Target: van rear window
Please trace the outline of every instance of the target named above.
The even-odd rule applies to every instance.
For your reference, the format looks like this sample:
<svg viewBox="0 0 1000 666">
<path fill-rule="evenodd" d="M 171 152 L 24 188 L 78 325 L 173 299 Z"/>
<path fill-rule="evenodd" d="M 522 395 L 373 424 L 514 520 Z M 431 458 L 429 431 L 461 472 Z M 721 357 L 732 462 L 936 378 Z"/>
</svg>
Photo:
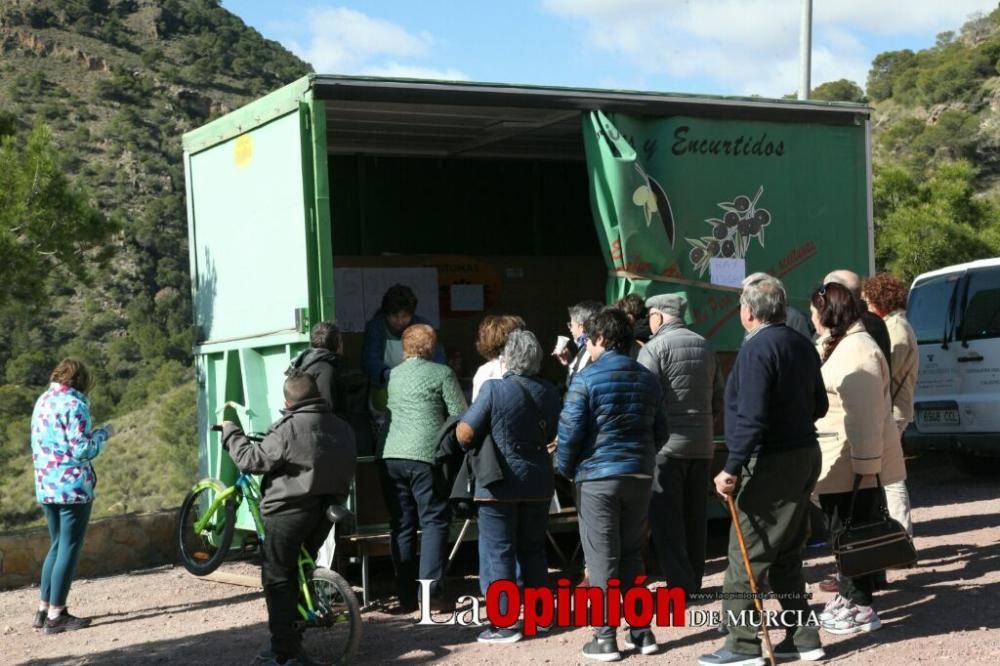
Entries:
<svg viewBox="0 0 1000 666">
<path fill-rule="evenodd" d="M 906 315 L 916 335 L 918 343 L 934 343 L 942 341 L 948 316 L 948 309 L 956 285 L 961 277 L 960 273 L 928 279 L 916 285 L 910 292 Z"/>
<path fill-rule="evenodd" d="M 964 299 L 966 304 L 957 338 L 963 340 L 971 340 L 1000 337 L 1000 268 L 969 272 L 969 281 L 967 294 Z"/>
</svg>

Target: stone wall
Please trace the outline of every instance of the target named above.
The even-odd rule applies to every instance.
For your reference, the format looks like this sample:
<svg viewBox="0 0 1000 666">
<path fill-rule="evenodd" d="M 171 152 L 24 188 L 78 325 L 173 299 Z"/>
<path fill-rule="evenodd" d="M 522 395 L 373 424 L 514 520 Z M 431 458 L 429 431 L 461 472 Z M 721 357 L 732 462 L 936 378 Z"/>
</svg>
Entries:
<svg viewBox="0 0 1000 666">
<path fill-rule="evenodd" d="M 76 571 L 76 578 L 119 574 L 132 570 L 172 563 L 176 560 L 176 539 L 177 509 L 152 513 L 135 514 L 92 520 L 86 533 L 84 545 Z M 44 527 L 0 533 L 0 590 L 35 585 L 39 582 L 41 568 L 50 544 L 48 532 Z"/>
</svg>

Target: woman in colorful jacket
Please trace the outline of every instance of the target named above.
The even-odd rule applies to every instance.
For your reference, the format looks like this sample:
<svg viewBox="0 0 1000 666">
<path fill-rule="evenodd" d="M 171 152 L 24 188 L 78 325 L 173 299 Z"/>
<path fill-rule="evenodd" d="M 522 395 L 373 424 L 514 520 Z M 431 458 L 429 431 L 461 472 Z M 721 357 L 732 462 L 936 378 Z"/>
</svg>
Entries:
<svg viewBox="0 0 1000 666">
<path fill-rule="evenodd" d="M 111 434 L 110 424 L 92 430 L 89 401 L 86 395 L 92 384 L 91 375 L 83 363 L 70 357 L 61 361 L 52 372 L 49 387 L 36 402 L 31 423 L 31 442 L 36 484 L 36 499 L 42 506 L 47 521 L 51 544 L 43 565 L 40 586 L 40 603 L 32 625 L 50 635 L 89 626 L 91 620 L 72 616 L 65 605 L 91 512 L 97 478 L 91 461 L 103 451 Z"/>
</svg>

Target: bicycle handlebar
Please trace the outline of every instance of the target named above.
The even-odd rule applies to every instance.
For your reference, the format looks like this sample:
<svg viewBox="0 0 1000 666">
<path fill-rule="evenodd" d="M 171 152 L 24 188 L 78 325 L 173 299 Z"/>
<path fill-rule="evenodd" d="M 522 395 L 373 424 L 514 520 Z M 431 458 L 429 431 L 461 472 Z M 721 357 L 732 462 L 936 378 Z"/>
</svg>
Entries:
<svg viewBox="0 0 1000 666">
<path fill-rule="evenodd" d="M 258 433 L 244 433 L 244 437 L 253 442 L 261 442 L 264 438 L 264 434 Z M 216 432 L 223 432 L 224 428 L 223 424 L 214 424 L 210 426 L 210 430 Z"/>
</svg>

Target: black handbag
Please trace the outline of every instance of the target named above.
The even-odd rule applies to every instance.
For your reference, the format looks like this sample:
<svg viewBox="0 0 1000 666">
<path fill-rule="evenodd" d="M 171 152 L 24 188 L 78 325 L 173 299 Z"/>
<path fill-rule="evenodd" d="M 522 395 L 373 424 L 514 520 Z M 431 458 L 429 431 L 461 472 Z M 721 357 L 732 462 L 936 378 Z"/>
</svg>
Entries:
<svg viewBox="0 0 1000 666">
<path fill-rule="evenodd" d="M 467 455 L 462 458 L 461 464 L 448 497 L 453 516 L 463 520 L 475 518 L 477 514 L 477 506 L 474 500 L 475 490 L 475 477 L 469 467 Z"/>
<path fill-rule="evenodd" d="M 918 559 L 911 539 L 901 524 L 890 517 L 879 475 L 876 475 L 879 498 L 880 518 L 855 524 L 852 520 L 856 498 L 863 476 L 856 474 L 848 514 L 842 521 L 843 529 L 834 536 L 833 551 L 840 573 L 845 576 L 856 577 L 879 572 L 894 567 L 911 565 Z"/>
</svg>

